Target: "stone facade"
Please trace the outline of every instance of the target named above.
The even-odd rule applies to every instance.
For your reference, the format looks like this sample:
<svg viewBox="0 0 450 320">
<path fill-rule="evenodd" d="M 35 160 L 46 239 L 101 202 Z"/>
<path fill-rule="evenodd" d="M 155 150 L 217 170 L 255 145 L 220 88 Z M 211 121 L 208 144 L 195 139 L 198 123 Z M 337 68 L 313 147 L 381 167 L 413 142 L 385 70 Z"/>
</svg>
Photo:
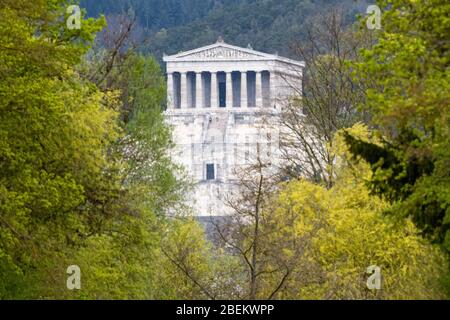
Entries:
<svg viewBox="0 0 450 320">
<path fill-rule="evenodd" d="M 175 146 L 172 156 L 174 160 L 184 166 L 196 184 L 191 200 L 197 216 L 226 215 L 227 209 L 223 202 L 224 196 L 235 188 L 236 177 L 235 173 L 237 168 L 251 164 L 257 154 L 269 158 L 276 167 L 279 155 L 278 144 L 279 130 L 276 120 L 287 99 L 294 94 L 300 94 L 303 67 L 304 63 L 269 54 L 230 45 L 219 39 L 215 44 L 170 56 L 163 56 L 167 66 L 167 107 L 165 114 L 167 121 L 173 128 L 173 139 Z"/>
</svg>

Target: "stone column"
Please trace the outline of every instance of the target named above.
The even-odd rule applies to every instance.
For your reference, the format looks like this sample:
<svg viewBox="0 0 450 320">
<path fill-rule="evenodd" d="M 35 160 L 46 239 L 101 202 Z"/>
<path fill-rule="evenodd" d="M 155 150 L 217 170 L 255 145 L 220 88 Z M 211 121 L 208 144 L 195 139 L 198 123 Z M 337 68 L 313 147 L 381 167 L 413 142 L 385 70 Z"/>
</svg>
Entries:
<svg viewBox="0 0 450 320">
<path fill-rule="evenodd" d="M 217 72 L 211 72 L 211 108 L 217 108 L 218 106 L 218 102 L 217 85 Z"/>
<path fill-rule="evenodd" d="M 173 109 L 174 107 L 174 90 L 173 73 L 167 73 L 167 109 Z"/>
<path fill-rule="evenodd" d="M 203 97 L 202 78 L 202 74 L 201 72 L 197 72 L 196 75 L 196 95 L 195 102 L 196 106 L 193 107 L 203 108 Z"/>
<path fill-rule="evenodd" d="M 226 75 L 226 107 L 228 108 L 232 108 L 233 106 L 233 91 L 232 78 L 232 74 L 231 72 L 227 72 Z"/>
<path fill-rule="evenodd" d="M 274 95 L 275 93 L 274 83 L 275 81 L 274 73 L 275 72 L 271 71 L 269 73 L 269 107 L 272 108 L 273 108 L 276 103 Z"/>
<path fill-rule="evenodd" d="M 241 72 L 241 98 L 240 107 L 242 108 L 246 108 L 248 107 L 247 92 L 247 72 Z"/>
<path fill-rule="evenodd" d="M 256 72 L 255 91 L 255 101 L 256 107 L 262 107 L 262 75 L 260 71 L 258 71 Z"/>
<path fill-rule="evenodd" d="M 187 82 L 187 73 L 182 71 L 181 76 L 180 97 L 181 101 L 180 102 L 180 108 L 182 109 L 186 109 L 188 106 L 188 101 Z"/>
</svg>

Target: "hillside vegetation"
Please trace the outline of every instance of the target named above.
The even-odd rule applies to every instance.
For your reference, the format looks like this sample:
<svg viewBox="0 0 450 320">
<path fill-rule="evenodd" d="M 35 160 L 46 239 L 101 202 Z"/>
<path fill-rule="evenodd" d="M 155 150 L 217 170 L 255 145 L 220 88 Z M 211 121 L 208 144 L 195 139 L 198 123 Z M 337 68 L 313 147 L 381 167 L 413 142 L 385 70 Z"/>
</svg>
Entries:
<svg viewBox="0 0 450 320">
<path fill-rule="evenodd" d="M 343 12 L 349 25 L 354 22 L 356 14 L 364 11 L 367 6 L 366 1 L 360 0 L 356 1 L 350 0 L 339 1 L 335 0 L 227 0 L 141 0 L 119 1 L 106 0 L 96 1 L 83 0 L 81 4 L 90 16 L 96 16 L 103 12 L 105 15 L 135 12 L 139 26 L 143 29 L 147 43 L 143 49 L 146 53 L 150 53 L 160 59 L 164 53 L 171 54 L 213 43 L 221 35 L 227 43 L 245 47 L 249 44 L 256 50 L 288 56 L 293 56 L 290 45 L 294 40 L 302 39 L 306 36 L 305 25 L 312 23 L 317 16 L 337 7 Z"/>
</svg>

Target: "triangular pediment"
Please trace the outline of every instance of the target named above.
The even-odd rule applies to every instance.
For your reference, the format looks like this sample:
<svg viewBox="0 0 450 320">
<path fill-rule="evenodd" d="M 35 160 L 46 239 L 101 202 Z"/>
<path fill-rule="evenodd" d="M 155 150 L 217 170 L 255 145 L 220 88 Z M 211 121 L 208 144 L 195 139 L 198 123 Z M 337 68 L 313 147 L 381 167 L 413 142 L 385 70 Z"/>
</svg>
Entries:
<svg viewBox="0 0 450 320">
<path fill-rule="evenodd" d="M 165 61 L 190 60 L 239 60 L 256 59 L 254 60 L 271 58 L 273 56 L 268 54 L 260 52 L 250 49 L 233 46 L 225 43 L 217 43 L 212 45 L 184 52 L 179 53 L 175 55 L 165 57 Z"/>
<path fill-rule="evenodd" d="M 227 60 L 238 59 L 265 58 L 265 56 L 261 54 L 250 53 L 250 52 L 227 47 L 223 46 L 217 46 L 212 48 L 206 49 L 191 53 L 182 54 L 177 57 L 182 58 L 188 58 L 211 59 L 223 59 Z"/>
<path fill-rule="evenodd" d="M 224 42 L 220 38 L 216 43 L 206 46 L 172 55 L 164 55 L 163 60 L 166 62 L 187 62 L 194 61 L 192 62 L 201 61 L 199 62 L 208 61 L 276 61 L 293 65 L 300 67 L 304 67 L 304 63 L 281 57 L 276 54 L 275 55 L 253 50 L 250 46 L 246 48 L 231 45 Z"/>
</svg>

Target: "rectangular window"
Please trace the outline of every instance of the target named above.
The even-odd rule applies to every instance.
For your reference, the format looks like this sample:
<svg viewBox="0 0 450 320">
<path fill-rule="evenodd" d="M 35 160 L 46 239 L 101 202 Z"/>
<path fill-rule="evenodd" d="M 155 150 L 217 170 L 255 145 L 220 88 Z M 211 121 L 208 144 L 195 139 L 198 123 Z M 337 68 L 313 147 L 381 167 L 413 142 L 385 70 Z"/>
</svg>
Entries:
<svg viewBox="0 0 450 320">
<path fill-rule="evenodd" d="M 209 180 L 213 180 L 215 179 L 214 164 L 207 164 L 206 167 L 206 179 Z"/>
<path fill-rule="evenodd" d="M 239 114 L 235 114 L 234 116 L 235 118 L 235 122 L 244 122 L 245 118 L 244 115 Z"/>
</svg>

